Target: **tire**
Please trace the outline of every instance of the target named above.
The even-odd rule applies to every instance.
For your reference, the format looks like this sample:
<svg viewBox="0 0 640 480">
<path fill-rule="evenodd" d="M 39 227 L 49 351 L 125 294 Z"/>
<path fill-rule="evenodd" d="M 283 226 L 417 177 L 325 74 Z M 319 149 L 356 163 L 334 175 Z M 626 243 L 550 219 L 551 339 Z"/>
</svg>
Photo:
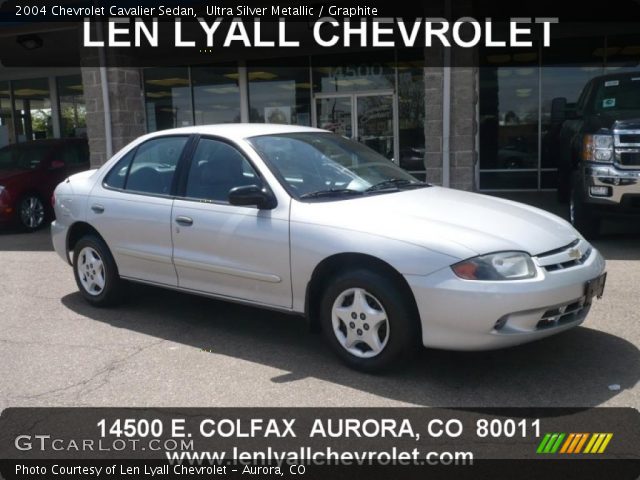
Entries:
<svg viewBox="0 0 640 480">
<path fill-rule="evenodd" d="M 97 307 L 108 307 L 118 305 L 123 299 L 123 282 L 120 278 L 117 267 L 109 249 L 103 240 L 95 235 L 85 235 L 77 242 L 74 249 L 73 266 L 76 283 L 82 296 L 91 304 Z"/>
<path fill-rule="evenodd" d="M 45 223 L 47 215 L 45 204 L 37 194 L 28 194 L 19 199 L 17 211 L 17 218 L 20 225 L 23 230 L 29 232 L 35 231 L 43 227 Z"/>
<path fill-rule="evenodd" d="M 420 343 L 420 333 L 417 315 L 411 297 L 391 279 L 377 272 L 361 269 L 338 274 L 325 289 L 320 306 L 320 320 L 324 336 L 335 352 L 346 364 L 355 369 L 368 372 L 379 372 L 397 365 L 411 357 Z"/>
<path fill-rule="evenodd" d="M 601 219 L 593 213 L 590 206 L 584 201 L 580 187 L 577 182 L 573 182 L 571 190 L 569 210 L 570 210 L 570 220 L 573 226 L 587 239 L 594 239 L 599 235 Z"/>
</svg>

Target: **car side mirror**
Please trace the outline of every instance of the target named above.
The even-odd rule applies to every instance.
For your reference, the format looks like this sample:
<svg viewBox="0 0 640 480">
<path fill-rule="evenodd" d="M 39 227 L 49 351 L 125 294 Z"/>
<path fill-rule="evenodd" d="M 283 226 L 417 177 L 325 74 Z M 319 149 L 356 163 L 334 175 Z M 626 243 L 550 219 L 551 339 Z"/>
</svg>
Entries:
<svg viewBox="0 0 640 480">
<path fill-rule="evenodd" d="M 58 160 L 52 160 L 50 166 L 50 170 L 57 170 L 61 169 L 65 167 L 65 165 L 64 161 Z"/>
<path fill-rule="evenodd" d="M 233 188 L 229 192 L 228 198 L 231 205 L 242 206 L 255 206 L 260 209 L 272 209 L 276 207 L 277 203 L 276 199 L 272 192 L 265 187 L 260 187 L 256 185 L 249 185 L 247 186 L 241 186 Z"/>
<path fill-rule="evenodd" d="M 552 98 L 551 105 L 551 113 L 550 118 L 551 124 L 558 124 L 564 122 L 567 117 L 567 98 L 563 97 Z"/>
</svg>

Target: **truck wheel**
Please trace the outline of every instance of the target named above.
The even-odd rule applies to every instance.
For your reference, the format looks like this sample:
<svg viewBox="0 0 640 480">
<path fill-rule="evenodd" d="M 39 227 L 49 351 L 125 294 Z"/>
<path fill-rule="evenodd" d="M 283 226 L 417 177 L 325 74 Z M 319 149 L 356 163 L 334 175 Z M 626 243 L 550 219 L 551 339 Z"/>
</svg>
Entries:
<svg viewBox="0 0 640 480">
<path fill-rule="evenodd" d="M 572 224 L 585 238 L 592 239 L 597 237 L 599 233 L 601 220 L 597 215 L 593 213 L 590 206 L 584 201 L 580 188 L 574 184 L 571 189 L 570 204 L 570 220 Z"/>
<path fill-rule="evenodd" d="M 91 304 L 98 307 L 106 307 L 116 305 L 122 300 L 123 281 L 120 279 L 116 264 L 105 242 L 96 235 L 86 235 L 77 242 L 74 249 L 73 265 L 75 280 L 82 296 Z"/>
<path fill-rule="evenodd" d="M 333 349 L 344 362 L 351 367 L 362 371 L 377 372 L 387 369 L 410 357 L 419 343 L 420 336 L 417 319 L 406 293 L 393 281 L 380 273 L 362 269 L 344 272 L 333 279 L 325 291 L 321 303 L 321 322 L 323 333 Z"/>
</svg>

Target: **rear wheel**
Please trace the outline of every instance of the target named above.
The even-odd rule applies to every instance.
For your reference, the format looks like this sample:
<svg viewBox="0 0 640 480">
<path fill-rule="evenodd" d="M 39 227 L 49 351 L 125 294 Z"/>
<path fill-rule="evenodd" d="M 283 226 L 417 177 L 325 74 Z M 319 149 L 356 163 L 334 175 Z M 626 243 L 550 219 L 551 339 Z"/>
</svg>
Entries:
<svg viewBox="0 0 640 480">
<path fill-rule="evenodd" d="M 580 187 L 580 185 L 576 185 L 576 181 L 572 183 L 569 209 L 570 211 L 570 220 L 573 226 L 586 238 L 595 238 L 599 233 L 601 220 L 592 210 L 590 206 L 584 201 Z"/>
<path fill-rule="evenodd" d="M 40 197 L 34 194 L 28 194 L 21 199 L 18 206 L 18 218 L 20 223 L 24 230 L 31 232 L 40 228 L 44 225 L 46 214 L 44 204 L 40 198 Z"/>
<path fill-rule="evenodd" d="M 321 319 L 323 332 L 327 340 L 339 357 L 350 366 L 360 370 L 372 372 L 381 371 L 397 364 L 415 352 L 419 338 L 417 319 L 406 293 L 392 281 L 382 274 L 366 270 L 357 270 L 339 274 L 325 290 L 321 304 Z"/>
<path fill-rule="evenodd" d="M 119 276 L 115 262 L 105 242 L 100 238 L 94 235 L 86 235 L 77 242 L 74 249 L 74 276 L 80 292 L 87 301 L 93 305 L 100 307 L 105 307 L 118 304 L 122 298 L 122 281 Z"/>
</svg>

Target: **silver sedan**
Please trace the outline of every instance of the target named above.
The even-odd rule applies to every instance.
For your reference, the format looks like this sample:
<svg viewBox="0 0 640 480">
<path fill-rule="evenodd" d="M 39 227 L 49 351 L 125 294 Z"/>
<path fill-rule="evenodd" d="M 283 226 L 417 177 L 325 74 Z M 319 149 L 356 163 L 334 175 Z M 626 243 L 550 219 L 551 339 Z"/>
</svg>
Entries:
<svg viewBox="0 0 640 480">
<path fill-rule="evenodd" d="M 322 130 L 303 127 L 246 124 L 190 127 L 149 134 L 131 143 L 100 168 L 72 176 L 56 187 L 54 202 L 57 220 L 51 225 L 54 249 L 71 265 L 81 294 L 93 305 L 104 306 L 119 302 L 129 280 L 294 313 L 306 317 L 314 329 L 321 330 L 338 355 L 352 367 L 375 372 L 408 357 L 419 346 L 464 350 L 492 349 L 520 344 L 567 330 L 583 322 L 594 298 L 602 295 L 606 276 L 604 258 L 567 222 L 547 212 L 524 205 L 479 194 L 441 188 L 419 181 L 367 147 Z"/>
</svg>

